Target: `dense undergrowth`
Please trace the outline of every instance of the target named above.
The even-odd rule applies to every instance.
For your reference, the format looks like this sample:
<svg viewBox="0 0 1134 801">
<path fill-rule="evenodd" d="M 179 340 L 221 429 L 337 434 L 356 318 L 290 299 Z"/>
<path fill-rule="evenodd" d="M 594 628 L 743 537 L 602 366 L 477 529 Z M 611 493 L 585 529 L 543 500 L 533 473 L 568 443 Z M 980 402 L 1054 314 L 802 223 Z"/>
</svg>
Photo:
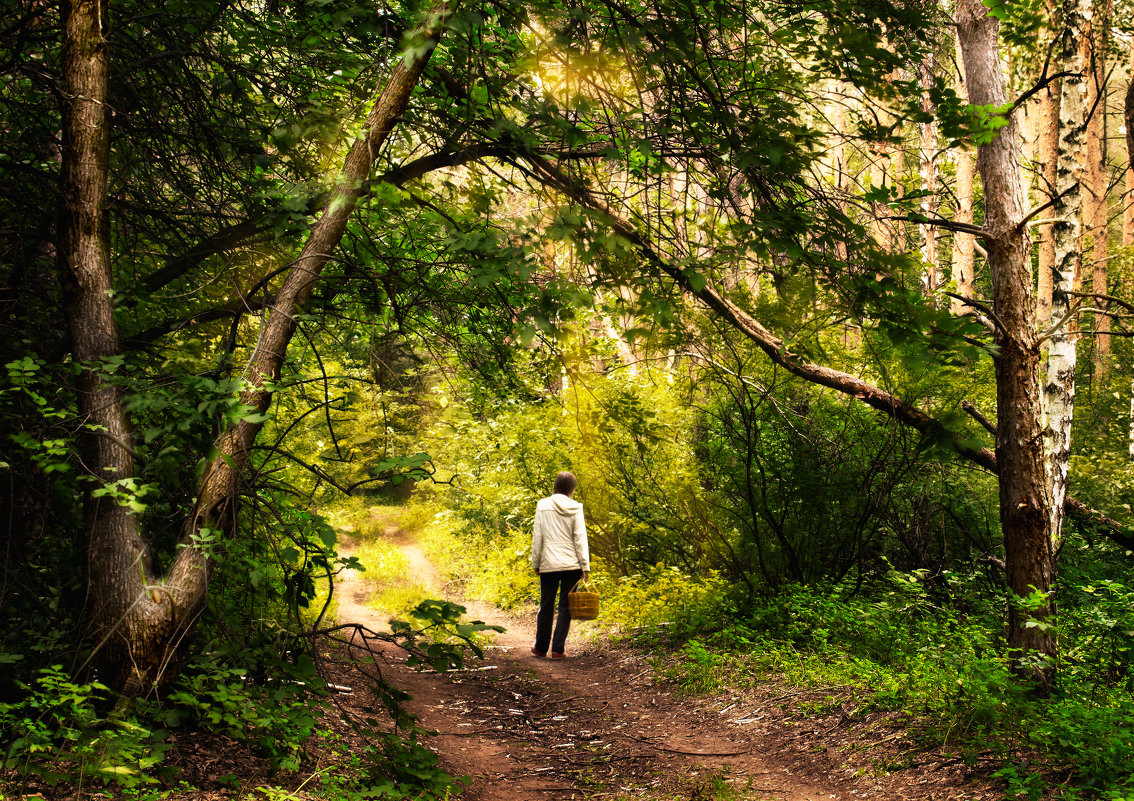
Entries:
<svg viewBox="0 0 1134 801">
<path fill-rule="evenodd" d="M 327 582 L 344 567 L 364 568 L 357 558 L 336 555 L 337 536 L 329 520 L 310 516 L 307 532 L 290 531 L 278 548 L 295 552 L 260 554 L 234 543 L 232 556 L 219 558 L 216 582 L 226 590 L 200 630 L 195 648 L 174 682 L 158 693 L 131 699 L 118 696 L 94 677 L 81 680 L 85 666 L 58 661 L 75 653 L 58 632 L 42 637 L 11 619 L 0 640 L 0 662 L 9 667 L 0 683 L 0 797 L 64 797 L 98 792 L 106 797 L 150 798 L 187 797 L 203 790 L 186 781 L 178 764 L 208 742 L 233 769 L 208 781 L 210 790 L 219 784 L 240 798 L 322 797 L 338 799 L 446 799 L 462 782 L 439 767 L 437 755 L 426 747 L 428 736 L 401 704 L 405 696 L 333 639 L 336 604 Z M 394 608 L 387 638 L 405 649 L 410 660 L 437 669 L 460 666 L 468 651 L 479 653 L 478 636 L 484 627 L 463 622 L 460 607 L 410 593 Z M 336 663 L 358 664 L 351 680 L 356 692 L 372 694 L 374 708 L 345 711 L 334 700 L 328 677 Z M 375 562 L 375 580 L 383 579 L 382 564 Z"/>
<path fill-rule="evenodd" d="M 1134 578 L 1125 553 L 1090 533 L 1069 529 L 1061 554 L 1057 680 L 1046 697 L 1017 677 L 1016 669 L 1032 656 L 1007 654 L 1003 628 L 1005 604 L 993 485 L 988 478 L 956 467 L 930 444 L 902 442 L 903 432 L 834 396 L 769 376 L 759 392 L 699 391 L 668 376 L 572 376 L 573 384 L 542 402 L 487 405 L 471 413 L 450 409 L 436 423 L 426 447 L 446 452 L 458 481 L 418 493 L 416 505 L 435 514 L 424 541 L 431 554 L 468 593 L 510 608 L 532 600 L 538 592 L 530 567 L 530 521 L 534 505 L 558 468 L 578 473 L 604 606 L 598 626 L 614 636 L 657 648 L 657 672 L 693 694 L 773 680 L 830 691 L 833 707 L 853 697 L 855 710 L 903 719 L 927 747 L 945 747 L 967 761 L 994 759 L 1008 798 L 1134 798 Z M 793 710 L 802 715 L 824 712 L 822 701 Z M 1120 466 L 1107 480 L 1121 487 L 1129 469 Z"/>
<path fill-rule="evenodd" d="M 824 687 L 829 701 L 795 709 L 796 714 L 822 714 L 852 699 L 856 714 L 898 712 L 926 747 L 946 746 L 968 761 L 991 755 L 1002 763 L 995 775 L 1004 780 L 1007 798 L 1134 798 L 1134 716 L 1127 659 L 1134 628 L 1134 592 L 1109 580 L 1076 590 L 1099 604 L 1066 599 L 1060 637 L 1066 655 L 1058 672 L 1059 682 L 1050 697 L 1039 697 L 1014 674 L 999 629 L 998 598 L 966 599 L 957 594 L 965 582 L 949 576 L 935 582 L 924 572 L 890 571 L 873 591 L 855 593 L 850 585 L 786 586 L 774 594 L 741 605 L 719 574 L 688 575 L 676 568 L 659 565 L 617 580 L 605 572 L 596 577 L 604 597 L 599 627 L 614 638 L 656 650 L 655 672 L 691 694 L 704 694 L 774 681 L 798 687 Z M 444 521 L 430 535 L 436 553 L 470 591 L 514 606 L 535 598 L 539 590 L 524 571 L 527 557 L 518 534 L 490 552 L 488 562 L 460 557 L 472 552 Z M 972 609 L 971 601 L 980 600 L 985 609 Z"/>
</svg>

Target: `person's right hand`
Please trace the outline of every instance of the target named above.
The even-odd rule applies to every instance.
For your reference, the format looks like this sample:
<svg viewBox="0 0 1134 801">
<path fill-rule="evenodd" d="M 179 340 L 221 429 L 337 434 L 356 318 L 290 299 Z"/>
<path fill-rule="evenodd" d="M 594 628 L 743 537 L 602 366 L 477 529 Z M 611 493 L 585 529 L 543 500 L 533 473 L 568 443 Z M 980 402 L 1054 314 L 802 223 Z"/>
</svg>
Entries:
<svg viewBox="0 0 1134 801">
<path fill-rule="evenodd" d="M 583 573 L 582 580 L 585 582 L 589 580 L 589 571 L 583 571 Z"/>
</svg>

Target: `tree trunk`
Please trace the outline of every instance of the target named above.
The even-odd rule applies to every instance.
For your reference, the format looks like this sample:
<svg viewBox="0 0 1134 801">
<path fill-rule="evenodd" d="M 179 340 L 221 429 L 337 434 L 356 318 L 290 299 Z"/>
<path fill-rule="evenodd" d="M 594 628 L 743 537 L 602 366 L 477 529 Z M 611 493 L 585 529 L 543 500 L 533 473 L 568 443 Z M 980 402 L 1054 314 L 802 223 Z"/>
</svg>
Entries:
<svg viewBox="0 0 1134 801">
<path fill-rule="evenodd" d="M 211 561 L 207 540 L 233 531 L 240 482 L 261 423 L 246 419 L 228 428 L 216 442 L 217 453 L 201 479 L 197 501 L 184 524 L 178 554 L 164 582 L 149 577 L 135 517 L 109 498 L 88 499 L 92 612 L 100 642 L 97 657 L 104 670 L 103 680 L 129 694 L 141 694 L 168 679 L 206 598 Z M 63 276 L 78 285 L 68 290 L 76 362 L 120 353 L 108 291 L 111 287 L 105 215 L 108 127 L 105 110 L 107 55 L 99 31 L 98 3 L 76 2 L 66 13 L 64 75 L 66 97 L 62 219 L 64 223 Z M 443 29 L 448 10 L 442 5 L 432 11 L 411 46 L 417 55 L 399 61 L 369 115 L 362 133 L 347 155 L 339 180 L 302 250 L 285 277 L 251 359 L 241 402 L 256 412 L 266 412 L 300 313 L 344 232 L 377 155 L 401 115 Z M 113 390 L 88 370 L 81 393 L 82 412 L 107 430 L 88 436 L 90 463 L 98 475 L 130 477 L 132 452 L 126 418 Z"/>
<path fill-rule="evenodd" d="M 1090 243 L 1090 268 L 1092 291 L 1099 294 L 1108 294 L 1108 267 L 1109 253 L 1108 230 L 1108 200 L 1109 176 L 1106 167 L 1106 113 L 1107 98 L 1106 49 L 1111 2 L 1103 2 L 1101 12 L 1092 19 L 1090 37 L 1084 37 L 1084 43 L 1090 42 L 1090 65 L 1088 85 L 1087 109 L 1092 111 L 1086 127 L 1083 209 L 1082 215 L 1085 237 Z M 1110 338 L 1111 318 L 1105 314 L 1095 314 L 1093 321 L 1095 363 L 1097 375 L 1104 376 L 1110 365 Z M 1096 297 L 1090 305 L 1105 310 L 1108 305 L 1107 301 Z M 1081 252 L 1089 252 L 1085 242 Z"/>
<path fill-rule="evenodd" d="M 1122 240 L 1124 247 L 1134 246 L 1134 39 L 1132 39 L 1130 48 L 1131 62 L 1130 60 L 1131 76 L 1124 102 L 1124 119 L 1127 155 L 1126 185 L 1127 189 L 1124 204 L 1124 216 Z M 1134 382 L 1132 382 L 1130 420 L 1128 438 L 1128 453 L 1130 460 L 1134 462 Z"/>
<path fill-rule="evenodd" d="M 1057 162 L 1056 198 L 1052 231 L 1055 253 L 1052 281 L 1052 328 L 1049 340 L 1045 387 L 1046 419 L 1044 445 L 1047 452 L 1051 477 L 1052 499 L 1050 531 L 1054 543 L 1061 537 L 1062 505 L 1066 491 L 1075 390 L 1076 348 L 1076 276 L 1081 273 L 1080 220 L 1083 206 L 1081 184 L 1087 116 L 1086 27 L 1090 11 L 1090 0 L 1068 0 L 1064 5 L 1064 29 L 1061 39 L 1061 65 L 1064 75 L 1060 100 L 1060 135 Z"/>
<path fill-rule="evenodd" d="M 928 219 L 936 218 L 938 210 L 937 140 L 937 126 L 935 121 L 920 123 L 920 166 L 922 190 L 927 193 L 919 202 L 921 214 Z M 935 226 L 926 224 L 921 226 L 923 234 L 922 259 L 924 266 L 924 288 L 928 296 L 937 293 L 941 283 L 937 251 L 937 230 Z M 928 94 L 934 83 L 936 66 L 936 58 L 930 53 L 919 67 L 919 85 L 923 92 L 921 107 L 927 114 L 934 114 L 936 109 Z"/>
<path fill-rule="evenodd" d="M 1124 247 L 1134 246 L 1134 38 L 1132 38 L 1130 48 L 1130 65 L 1131 77 L 1125 97 L 1124 108 L 1124 123 L 1127 155 L 1126 188 L 1124 207 L 1122 241 Z"/>
<path fill-rule="evenodd" d="M 136 652 L 136 643 L 148 643 L 155 621 L 169 616 L 169 599 L 149 586 L 145 546 L 140 535 L 137 516 L 104 489 L 111 487 L 122 488 L 134 477 L 134 456 L 129 425 L 119 394 L 101 369 L 101 362 L 121 355 L 118 327 L 114 316 L 107 208 L 107 191 L 109 168 L 110 117 L 107 106 L 109 59 L 103 26 L 107 9 L 105 0 L 72 0 L 62 5 L 63 47 L 61 70 L 62 118 L 62 149 L 58 261 L 74 361 L 84 367 L 78 377 L 78 409 L 85 423 L 79 439 L 84 461 L 99 485 L 88 490 L 84 498 L 84 524 L 88 555 L 89 614 L 103 666 L 109 668 L 102 680 L 124 687 L 142 656 Z"/>
<path fill-rule="evenodd" d="M 1040 166 L 1041 172 L 1043 202 L 1049 202 L 1055 195 L 1057 161 L 1059 142 L 1059 100 L 1061 92 L 1061 83 L 1057 80 L 1048 84 L 1040 93 L 1040 129 L 1037 147 L 1037 162 Z M 1039 226 L 1037 309 L 1037 321 L 1040 326 L 1046 326 L 1051 319 L 1052 281 L 1055 253 L 1051 224 L 1047 223 Z M 1048 19 L 1055 19 L 1056 9 L 1054 0 L 1046 0 Z"/>
<path fill-rule="evenodd" d="M 978 148 L 978 166 L 984 187 L 988 251 L 993 280 L 994 306 L 999 323 L 995 339 L 1000 350 L 996 363 L 997 395 L 997 461 L 999 468 L 1000 519 L 1004 541 L 1007 582 L 1010 595 L 1007 638 L 1010 649 L 1020 657 L 1035 653 L 1046 660 L 1042 664 L 1020 661 L 1019 670 L 1047 685 L 1057 644 L 1044 623 L 1055 612 L 1049 596 L 1054 581 L 1053 524 L 1061 519 L 1062 508 L 1054 504 L 1042 439 L 1043 398 L 1039 383 L 1039 351 L 1025 214 L 1019 134 L 1013 117 L 994 140 Z M 998 23 L 978 0 L 959 0 L 957 6 L 958 31 L 971 103 L 1001 106 L 1008 100 L 998 52 Z M 1021 608 L 1020 599 L 1039 596 L 1031 609 Z"/>
<path fill-rule="evenodd" d="M 955 149 L 956 167 L 956 180 L 955 193 L 957 205 L 954 216 L 955 221 L 972 225 L 973 219 L 975 157 L 971 149 L 963 146 Z M 974 298 L 975 269 L 974 260 L 974 236 L 969 233 L 958 231 L 953 236 L 952 278 L 956 294 L 969 298 Z M 968 92 L 963 63 L 958 51 L 958 94 L 967 102 Z M 957 316 L 966 313 L 970 310 L 960 299 L 952 298 L 950 304 L 951 312 Z"/>
</svg>

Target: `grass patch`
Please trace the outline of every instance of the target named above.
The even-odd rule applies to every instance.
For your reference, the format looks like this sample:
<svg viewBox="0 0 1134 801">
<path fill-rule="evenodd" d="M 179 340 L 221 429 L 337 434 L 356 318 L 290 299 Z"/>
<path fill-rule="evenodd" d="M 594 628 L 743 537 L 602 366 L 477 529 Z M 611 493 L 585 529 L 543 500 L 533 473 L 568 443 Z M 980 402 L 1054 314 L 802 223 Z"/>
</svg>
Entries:
<svg viewBox="0 0 1134 801">
<path fill-rule="evenodd" d="M 401 547 L 374 534 L 380 523 L 383 534 L 387 524 L 380 518 L 370 518 L 376 523 L 366 530 L 365 538 L 355 551 L 355 555 L 365 568 L 361 579 L 374 590 L 367 604 L 392 616 L 403 618 L 422 601 L 435 595 L 434 591 L 413 576 L 411 562 Z"/>
<path fill-rule="evenodd" d="M 438 567 L 446 581 L 456 584 L 465 596 L 477 598 L 512 611 L 539 598 L 538 579 L 531 567 L 531 533 L 512 529 L 489 538 L 480 534 L 461 529 L 461 523 L 451 514 L 442 512 L 432 516 L 426 525 L 420 543 L 424 552 Z"/>
<path fill-rule="evenodd" d="M 916 585 L 898 576 L 891 594 L 848 600 L 829 590 L 796 587 L 726 628 L 687 641 L 652 661 L 656 673 L 688 694 L 705 694 L 748 687 L 769 678 L 797 688 L 819 688 L 821 693 L 793 703 L 791 712 L 804 716 L 825 716 L 849 700 L 862 712 L 895 712 L 918 723 L 919 736 L 927 743 L 956 749 L 963 756 L 992 752 L 1002 763 L 995 775 L 1005 783 L 1006 798 L 1125 801 L 1134 800 L 1134 706 L 1126 682 L 1104 683 L 1075 665 L 1064 665 L 1058 686 L 1047 699 L 1034 695 L 1015 675 L 993 623 L 932 602 Z"/>
</svg>

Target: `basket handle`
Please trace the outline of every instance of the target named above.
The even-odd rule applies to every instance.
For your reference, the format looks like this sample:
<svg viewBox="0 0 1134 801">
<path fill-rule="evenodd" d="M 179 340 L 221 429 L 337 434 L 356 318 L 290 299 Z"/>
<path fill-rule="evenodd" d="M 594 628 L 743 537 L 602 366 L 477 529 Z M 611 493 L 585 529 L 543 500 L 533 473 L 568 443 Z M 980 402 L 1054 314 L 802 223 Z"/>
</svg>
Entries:
<svg viewBox="0 0 1134 801">
<path fill-rule="evenodd" d="M 582 579 L 581 579 L 571 588 L 570 593 L 578 592 L 580 585 L 584 585 L 584 591 L 589 591 L 585 589 L 590 586 L 592 582 Z"/>
</svg>

